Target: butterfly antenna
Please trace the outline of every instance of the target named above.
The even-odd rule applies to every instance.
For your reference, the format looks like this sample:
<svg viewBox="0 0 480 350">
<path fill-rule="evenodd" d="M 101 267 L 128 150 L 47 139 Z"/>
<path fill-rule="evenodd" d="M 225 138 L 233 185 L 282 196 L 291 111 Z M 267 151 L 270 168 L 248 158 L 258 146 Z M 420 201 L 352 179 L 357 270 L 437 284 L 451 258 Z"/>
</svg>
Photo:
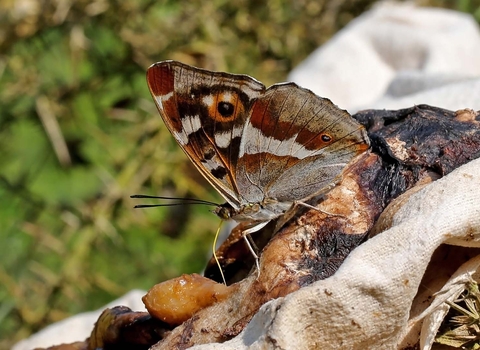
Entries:
<svg viewBox="0 0 480 350">
<path fill-rule="evenodd" d="M 219 204 L 212 202 L 199 199 L 191 198 L 172 197 L 156 196 L 138 194 L 136 195 L 131 195 L 130 198 L 152 199 L 156 199 L 171 200 L 169 201 L 177 200 L 181 202 L 161 204 L 157 204 L 145 205 L 143 204 L 139 205 L 135 205 L 134 208 L 140 208 L 161 207 L 166 206 L 189 205 L 200 205 L 219 206 Z"/>
<path fill-rule="evenodd" d="M 213 256 L 216 262 L 218 267 L 224 284 L 227 285 L 225 277 L 220 263 L 218 258 L 216 254 L 216 247 L 221 228 L 224 221 L 222 219 L 216 232 L 212 247 Z"/>
<path fill-rule="evenodd" d="M 159 204 L 146 204 L 136 205 L 135 204 L 134 209 L 146 208 L 159 207 L 165 207 L 178 206 L 187 205 L 200 204 L 204 204 L 202 203 L 191 203 L 187 202 L 183 203 L 184 202 L 181 202 L 177 203 Z"/>
</svg>

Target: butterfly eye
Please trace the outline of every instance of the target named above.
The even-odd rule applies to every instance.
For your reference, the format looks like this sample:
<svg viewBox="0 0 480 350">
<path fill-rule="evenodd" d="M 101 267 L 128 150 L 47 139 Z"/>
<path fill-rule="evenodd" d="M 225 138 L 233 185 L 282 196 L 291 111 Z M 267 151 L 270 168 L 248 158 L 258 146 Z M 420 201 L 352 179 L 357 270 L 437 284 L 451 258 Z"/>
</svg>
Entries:
<svg viewBox="0 0 480 350">
<path fill-rule="evenodd" d="M 322 136 L 321 134 L 321 140 L 326 143 L 330 142 L 332 139 L 332 137 L 331 136 L 327 134 L 323 134 Z"/>
<path fill-rule="evenodd" d="M 232 103 L 226 102 L 219 102 L 217 108 L 219 113 L 224 117 L 230 117 L 234 112 L 234 107 Z"/>
</svg>

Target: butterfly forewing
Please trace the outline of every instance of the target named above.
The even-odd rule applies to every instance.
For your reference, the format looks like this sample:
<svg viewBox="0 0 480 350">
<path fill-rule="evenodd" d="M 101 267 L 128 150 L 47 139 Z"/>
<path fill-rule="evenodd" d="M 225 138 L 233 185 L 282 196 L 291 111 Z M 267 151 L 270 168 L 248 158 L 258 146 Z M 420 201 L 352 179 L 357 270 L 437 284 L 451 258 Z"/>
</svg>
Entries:
<svg viewBox="0 0 480 350">
<path fill-rule="evenodd" d="M 235 172 L 238 159 L 241 136 L 252 105 L 255 99 L 262 95 L 265 89 L 264 85 L 247 76 L 222 73 L 216 73 L 192 67 L 173 61 L 167 61 L 153 64 L 147 72 L 147 82 L 158 109 L 165 123 L 179 144 L 202 174 L 233 207 L 238 209 L 243 203 L 241 196 L 242 192 L 237 185 Z"/>
</svg>

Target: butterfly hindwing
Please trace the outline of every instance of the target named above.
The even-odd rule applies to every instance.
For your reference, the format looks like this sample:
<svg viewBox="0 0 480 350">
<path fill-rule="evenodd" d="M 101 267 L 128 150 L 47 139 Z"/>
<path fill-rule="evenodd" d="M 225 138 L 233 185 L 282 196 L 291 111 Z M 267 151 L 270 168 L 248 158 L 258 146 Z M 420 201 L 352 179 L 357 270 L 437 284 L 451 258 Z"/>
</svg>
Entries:
<svg viewBox="0 0 480 350">
<path fill-rule="evenodd" d="M 337 108 L 330 100 L 319 97 L 310 91 L 291 83 L 273 85 L 255 103 L 252 109 L 251 116 L 245 128 L 240 151 L 240 162 L 238 166 L 237 180 L 238 184 L 249 183 L 255 185 L 251 191 L 254 197 L 273 198 L 284 203 L 307 198 L 331 184 L 341 172 L 348 162 L 368 148 L 368 139 L 363 128 L 344 111 Z"/>
</svg>

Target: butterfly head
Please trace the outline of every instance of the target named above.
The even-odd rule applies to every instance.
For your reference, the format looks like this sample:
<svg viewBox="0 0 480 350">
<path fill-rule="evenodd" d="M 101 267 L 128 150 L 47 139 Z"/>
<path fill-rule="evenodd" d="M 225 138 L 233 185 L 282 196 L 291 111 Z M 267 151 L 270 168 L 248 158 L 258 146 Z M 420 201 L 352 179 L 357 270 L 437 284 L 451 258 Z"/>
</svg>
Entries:
<svg viewBox="0 0 480 350">
<path fill-rule="evenodd" d="M 236 210 L 228 203 L 224 203 L 224 204 L 217 206 L 213 211 L 215 214 L 223 220 L 230 220 L 235 214 Z"/>
</svg>

